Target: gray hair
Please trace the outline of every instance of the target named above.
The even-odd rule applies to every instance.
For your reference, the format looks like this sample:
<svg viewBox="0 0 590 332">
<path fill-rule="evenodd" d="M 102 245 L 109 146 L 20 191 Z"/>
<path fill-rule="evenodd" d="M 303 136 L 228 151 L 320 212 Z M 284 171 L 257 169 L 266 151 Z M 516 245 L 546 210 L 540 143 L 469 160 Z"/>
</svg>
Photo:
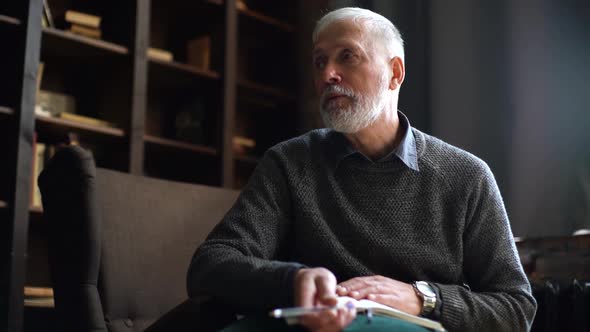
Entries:
<svg viewBox="0 0 590 332">
<path fill-rule="evenodd" d="M 381 15 L 366 9 L 351 7 L 345 7 L 330 12 L 324 16 L 317 22 L 312 35 L 312 41 L 316 43 L 319 35 L 324 28 L 337 21 L 350 20 L 357 24 L 362 21 L 372 33 L 372 42 L 376 43 L 383 44 L 388 52 L 390 57 L 399 56 L 403 61 L 404 57 L 404 43 L 401 35 L 399 31 L 391 21 Z"/>
</svg>

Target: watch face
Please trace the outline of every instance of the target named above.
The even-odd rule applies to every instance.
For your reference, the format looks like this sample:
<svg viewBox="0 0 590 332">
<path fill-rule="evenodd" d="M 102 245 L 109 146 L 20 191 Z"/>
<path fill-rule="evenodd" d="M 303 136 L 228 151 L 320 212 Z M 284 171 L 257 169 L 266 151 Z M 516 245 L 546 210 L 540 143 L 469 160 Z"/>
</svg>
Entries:
<svg viewBox="0 0 590 332">
<path fill-rule="evenodd" d="M 418 282 L 416 285 L 419 291 L 428 297 L 436 297 L 436 295 L 428 284 L 424 282 Z"/>
</svg>

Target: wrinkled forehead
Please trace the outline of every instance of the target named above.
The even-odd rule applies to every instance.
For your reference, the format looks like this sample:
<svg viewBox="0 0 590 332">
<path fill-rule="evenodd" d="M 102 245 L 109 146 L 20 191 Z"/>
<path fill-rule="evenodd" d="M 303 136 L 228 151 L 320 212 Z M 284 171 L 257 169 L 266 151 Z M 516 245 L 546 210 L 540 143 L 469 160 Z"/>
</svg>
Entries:
<svg viewBox="0 0 590 332">
<path fill-rule="evenodd" d="M 319 33 L 314 43 L 313 47 L 314 53 L 315 51 L 338 45 L 349 44 L 354 44 L 357 46 L 366 46 L 369 39 L 366 28 L 362 22 L 357 22 L 350 19 L 343 19 L 331 23 L 323 28 Z"/>
</svg>

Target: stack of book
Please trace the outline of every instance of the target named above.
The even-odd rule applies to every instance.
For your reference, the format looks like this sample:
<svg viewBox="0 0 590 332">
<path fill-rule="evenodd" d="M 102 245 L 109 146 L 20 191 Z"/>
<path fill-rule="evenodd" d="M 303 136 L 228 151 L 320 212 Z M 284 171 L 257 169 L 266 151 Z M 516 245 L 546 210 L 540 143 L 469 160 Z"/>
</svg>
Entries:
<svg viewBox="0 0 590 332">
<path fill-rule="evenodd" d="M 77 34 L 90 38 L 101 39 L 102 33 L 100 27 L 101 21 L 101 17 L 94 15 L 80 12 L 72 10 L 67 10 L 65 16 L 65 21 L 71 25 L 68 31 Z"/>
<path fill-rule="evenodd" d="M 253 152 L 253 151 L 256 146 L 256 142 L 254 139 L 241 136 L 234 136 L 232 142 L 234 152 L 239 155 L 247 155 Z"/>
<path fill-rule="evenodd" d="M 88 125 L 102 127 L 116 127 L 113 123 L 83 115 L 77 114 L 76 104 L 76 100 L 73 96 L 56 92 L 43 90 L 40 88 L 45 66 L 43 62 L 41 62 L 38 69 L 37 78 L 37 87 L 36 98 L 35 115 L 43 117 L 52 117 L 59 118 Z"/>
<path fill-rule="evenodd" d="M 156 60 L 158 60 L 166 62 L 170 62 L 174 60 L 173 54 L 169 51 L 162 49 L 153 47 L 149 47 L 147 52 L 148 58 Z"/>
<path fill-rule="evenodd" d="M 44 287 L 24 287 L 24 299 L 25 305 L 32 307 L 36 307 L 53 308 L 54 306 L 54 300 L 53 289 Z"/>
<path fill-rule="evenodd" d="M 33 165 L 31 187 L 31 197 L 30 204 L 32 208 L 42 208 L 41 194 L 39 188 L 37 184 L 37 179 L 44 167 L 46 158 L 47 148 L 46 144 L 37 142 L 37 136 L 35 133 L 33 144 Z"/>
</svg>

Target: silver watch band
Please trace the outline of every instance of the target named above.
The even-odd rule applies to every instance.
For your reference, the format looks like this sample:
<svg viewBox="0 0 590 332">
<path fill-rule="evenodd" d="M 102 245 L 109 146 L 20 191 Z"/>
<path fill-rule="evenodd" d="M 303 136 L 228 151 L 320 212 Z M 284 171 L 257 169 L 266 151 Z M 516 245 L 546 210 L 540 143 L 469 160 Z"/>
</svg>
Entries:
<svg viewBox="0 0 590 332">
<path fill-rule="evenodd" d="M 413 285 L 417 295 L 421 297 L 423 301 L 422 311 L 421 312 L 421 316 L 429 316 L 434 310 L 436 306 L 436 294 L 431 286 L 427 282 L 421 281 L 416 281 Z"/>
</svg>

